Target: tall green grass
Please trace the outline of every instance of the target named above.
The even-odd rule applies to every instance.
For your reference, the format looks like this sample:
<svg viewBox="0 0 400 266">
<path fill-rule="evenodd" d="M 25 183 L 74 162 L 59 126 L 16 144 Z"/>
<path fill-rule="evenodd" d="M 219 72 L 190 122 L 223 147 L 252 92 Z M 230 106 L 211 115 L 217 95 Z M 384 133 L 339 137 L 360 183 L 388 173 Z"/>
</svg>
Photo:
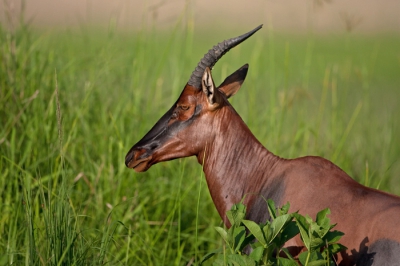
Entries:
<svg viewBox="0 0 400 266">
<path fill-rule="evenodd" d="M 163 163 L 152 167 L 147 173 L 138 174 L 124 167 L 124 156 L 131 146 L 141 138 L 176 99 L 201 56 L 215 43 L 249 30 L 245 29 L 203 33 L 178 25 L 171 31 L 128 32 L 108 31 L 83 27 L 79 30 L 64 29 L 48 31 L 34 30 L 24 26 L 11 31 L 0 28 L 0 207 L 0 265 L 180 265 L 195 264 L 204 254 L 220 245 L 214 226 L 221 224 L 206 188 L 201 168 L 193 158 Z M 399 125 L 400 69 L 399 50 L 400 40 L 399 36 L 345 36 L 315 37 L 282 35 L 266 27 L 262 31 L 227 54 L 216 66 L 213 72 L 216 82 L 221 82 L 226 76 L 245 63 L 250 63 L 249 74 L 243 88 L 231 101 L 253 132 L 269 150 L 283 157 L 292 158 L 309 154 L 320 155 L 332 160 L 360 182 L 400 195 L 400 182 L 398 178 L 400 153 Z"/>
</svg>

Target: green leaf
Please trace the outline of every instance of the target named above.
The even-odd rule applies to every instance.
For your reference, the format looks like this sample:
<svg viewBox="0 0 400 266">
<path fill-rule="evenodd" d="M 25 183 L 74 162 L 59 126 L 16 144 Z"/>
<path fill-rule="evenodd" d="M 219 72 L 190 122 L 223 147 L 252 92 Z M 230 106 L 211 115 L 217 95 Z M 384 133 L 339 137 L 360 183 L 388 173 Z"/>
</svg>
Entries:
<svg viewBox="0 0 400 266">
<path fill-rule="evenodd" d="M 200 265 L 212 257 L 217 254 L 219 254 L 223 252 L 223 248 L 219 248 L 219 249 L 213 251 L 207 254 L 201 259 L 200 264 Z"/>
<path fill-rule="evenodd" d="M 296 223 L 299 229 L 301 237 L 307 249 L 310 249 L 310 245 L 309 228 L 309 224 L 304 216 L 296 213 L 292 215 L 294 215 Z"/>
<path fill-rule="evenodd" d="M 282 215 L 288 214 L 289 208 L 290 208 L 290 204 L 288 201 L 286 204 L 282 206 L 283 207 L 279 209 L 279 214 Z"/>
<path fill-rule="evenodd" d="M 253 259 L 254 261 L 258 262 L 262 259 L 264 251 L 264 247 L 260 246 L 254 249 L 253 250 L 250 254 L 249 257 Z"/>
<path fill-rule="evenodd" d="M 297 266 L 298 264 L 292 259 L 285 258 L 279 257 L 277 259 L 277 265 L 280 266 Z"/>
<path fill-rule="evenodd" d="M 246 230 L 244 226 L 241 226 L 234 229 L 233 237 L 234 241 L 234 247 L 233 247 L 235 251 L 241 251 L 241 247 L 243 242 L 244 242 L 246 235 Z"/>
<path fill-rule="evenodd" d="M 250 234 L 246 236 L 243 242 L 242 242 L 239 250 L 242 251 L 243 251 L 243 249 L 253 241 L 254 241 L 255 238 L 254 235 Z"/>
<path fill-rule="evenodd" d="M 316 220 L 317 224 L 323 227 L 329 227 L 330 223 L 330 219 L 327 216 L 327 214 L 330 214 L 330 210 L 331 209 L 327 208 L 323 210 L 322 210 L 317 213 Z"/>
<path fill-rule="evenodd" d="M 315 260 L 317 261 L 312 261 L 307 264 L 307 266 L 324 266 L 326 265 L 326 261 L 324 260 Z"/>
<path fill-rule="evenodd" d="M 306 265 L 306 262 L 309 251 L 305 251 L 299 254 L 301 255 L 298 256 L 299 262 L 300 260 L 301 265 Z"/>
<path fill-rule="evenodd" d="M 336 231 L 329 231 L 325 236 L 326 242 L 327 240 L 328 244 L 330 244 L 334 243 L 340 240 L 340 239 L 344 234 L 343 232 L 335 230 Z"/>
<path fill-rule="evenodd" d="M 276 213 L 276 209 L 274 201 L 272 199 L 268 199 L 267 202 L 268 210 L 272 219 L 275 219 L 277 217 Z"/>
<path fill-rule="evenodd" d="M 319 251 L 315 251 L 311 252 L 310 260 L 309 263 L 312 262 L 321 261 L 325 262 L 325 260 L 322 255 Z"/>
<path fill-rule="evenodd" d="M 290 221 L 284 228 L 284 229 L 281 233 L 279 242 L 277 244 L 278 246 L 282 246 L 289 240 L 295 236 L 300 232 L 298 227 L 295 221 Z"/>
<path fill-rule="evenodd" d="M 311 238 L 310 242 L 310 246 L 309 250 L 312 251 L 316 250 L 323 246 L 324 245 L 324 241 L 320 238 L 313 238 L 315 237 Z"/>
<path fill-rule="evenodd" d="M 230 239 L 227 232 L 226 232 L 224 228 L 219 227 L 215 227 L 216 230 L 221 236 L 226 243 L 226 244 L 230 246 L 231 242 L 230 244 Z"/>
<path fill-rule="evenodd" d="M 331 244 L 328 246 L 328 250 L 330 255 L 333 255 L 341 251 L 342 250 L 344 250 L 348 248 L 343 245 L 339 243 L 333 243 L 335 244 Z"/>
<path fill-rule="evenodd" d="M 328 208 L 325 209 L 317 213 L 316 222 L 316 223 L 319 227 L 319 229 L 317 230 L 315 230 L 322 239 L 331 228 L 330 220 L 327 216 L 327 214 L 330 214 L 330 209 Z"/>
<path fill-rule="evenodd" d="M 308 251 L 304 251 L 306 252 L 302 252 L 298 257 L 302 265 L 308 265 L 306 266 L 314 265 L 314 266 L 317 265 L 325 265 L 325 261 L 320 252 L 312 251 L 314 252 Z M 318 264 L 321 260 L 323 264 Z M 307 261 L 307 257 L 309 254 L 308 263 Z M 315 264 L 315 265 L 313 264 L 313 263 L 317 263 Z"/>
<path fill-rule="evenodd" d="M 226 215 L 232 226 L 240 226 L 240 225 L 246 214 L 246 207 L 244 204 L 240 203 L 236 204 L 234 204 L 231 209 L 231 210 L 226 212 Z"/>
<path fill-rule="evenodd" d="M 313 223 L 312 227 L 311 225 L 311 230 L 314 236 L 319 238 L 324 239 L 326 235 L 329 231 L 329 227 L 321 227 L 315 223 Z"/>
<path fill-rule="evenodd" d="M 228 260 L 228 262 L 232 263 L 233 265 L 244 266 L 256 266 L 256 265 L 255 261 L 251 258 L 247 256 L 243 255 L 235 254 L 231 254 L 227 256 Z"/>
<path fill-rule="evenodd" d="M 262 233 L 263 231 L 264 238 L 267 244 L 271 243 L 273 238 L 272 239 L 273 232 L 271 226 L 271 225 L 268 221 L 262 228 Z"/>
<path fill-rule="evenodd" d="M 223 256 L 219 256 L 213 263 L 212 265 L 215 266 L 226 266 L 225 262 L 225 258 Z"/>
<path fill-rule="evenodd" d="M 287 257 L 288 258 L 294 260 L 293 256 L 290 254 L 287 248 L 282 248 L 281 251 L 283 251 Z"/>
<path fill-rule="evenodd" d="M 264 235 L 260 226 L 256 223 L 250 220 L 243 220 L 242 222 L 246 227 L 254 236 L 261 244 L 266 245 L 266 241 L 264 237 Z"/>
<path fill-rule="evenodd" d="M 273 241 L 275 237 L 279 234 L 281 230 L 285 225 L 286 223 L 292 219 L 292 215 L 286 214 L 285 215 L 279 216 L 274 219 L 271 224 L 272 232 L 272 239 L 269 241 Z"/>
</svg>

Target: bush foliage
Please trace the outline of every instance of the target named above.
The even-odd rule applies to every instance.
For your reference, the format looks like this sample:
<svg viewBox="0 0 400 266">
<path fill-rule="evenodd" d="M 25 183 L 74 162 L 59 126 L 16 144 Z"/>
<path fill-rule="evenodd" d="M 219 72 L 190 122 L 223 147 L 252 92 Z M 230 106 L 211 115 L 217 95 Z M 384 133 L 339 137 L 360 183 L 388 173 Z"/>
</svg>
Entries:
<svg viewBox="0 0 400 266">
<path fill-rule="evenodd" d="M 227 230 L 220 227 L 215 227 L 223 239 L 225 243 L 224 247 L 208 254 L 203 258 L 202 263 L 216 256 L 213 266 L 233 265 L 248 266 L 258 266 L 262 265 L 269 266 L 274 265 L 291 266 L 302 265 L 306 266 L 327 265 L 336 265 L 334 255 L 347 247 L 337 243 L 344 234 L 340 231 L 332 230 L 335 226 L 327 216 L 330 212 L 328 208 L 321 211 L 317 214 L 315 222 L 308 216 L 304 216 L 297 213 L 288 213 L 290 205 L 289 202 L 280 208 L 276 208 L 274 203 L 270 198 L 266 202 L 271 220 L 261 224 L 258 224 L 253 221 L 245 220 L 246 210 L 246 206 L 241 203 L 235 204 L 230 211 L 226 214 L 232 226 Z M 297 259 L 293 258 L 289 251 L 284 247 L 285 243 L 299 234 L 300 238 L 306 250 L 300 253 Z M 246 255 L 246 250 L 251 252 Z"/>
</svg>

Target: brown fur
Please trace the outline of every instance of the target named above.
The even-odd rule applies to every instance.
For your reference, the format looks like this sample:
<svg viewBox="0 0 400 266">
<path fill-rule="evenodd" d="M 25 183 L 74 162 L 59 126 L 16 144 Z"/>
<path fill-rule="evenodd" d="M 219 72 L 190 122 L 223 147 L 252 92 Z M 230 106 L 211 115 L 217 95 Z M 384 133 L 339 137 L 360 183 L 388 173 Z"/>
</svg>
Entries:
<svg viewBox="0 0 400 266">
<path fill-rule="evenodd" d="M 349 248 L 340 254 L 336 261 L 342 265 L 354 265 L 359 261 L 372 261 L 368 256 L 377 257 L 384 261 L 396 261 L 400 254 L 396 253 L 390 258 L 379 257 L 379 249 L 398 248 L 400 240 L 400 197 L 366 187 L 356 182 L 337 166 L 323 158 L 310 156 L 289 160 L 279 158 L 266 149 L 255 137 L 227 100 L 227 97 L 236 93 L 245 78 L 248 66 L 246 65 L 225 80 L 218 89 L 213 84 L 210 70 L 207 68 L 203 77 L 203 90 L 187 85 L 172 110 L 173 116 L 166 124 L 176 125 L 177 131 L 170 129 L 166 138 L 159 137 L 140 141 L 128 153 L 126 163 L 129 167 L 135 166 L 139 160 L 144 161 L 136 170 L 145 172 L 152 164 L 171 159 L 196 155 L 199 163 L 203 166 L 209 190 L 217 210 L 225 224 L 230 226 L 225 214 L 233 204 L 241 201 L 244 196 L 248 211 L 247 218 L 263 223 L 268 217 L 268 211 L 263 198 L 273 198 L 279 206 L 290 201 L 292 210 L 315 217 L 317 212 L 325 208 L 330 208 L 331 212 L 330 218 L 332 223 L 337 223 L 336 229 L 345 233 L 340 242 Z M 302 248 L 299 238 L 294 238 L 286 244 L 295 256 Z M 142 158 L 138 159 L 149 144 L 156 141 L 163 144 L 150 152 L 149 160 Z M 374 254 L 368 253 L 368 247 L 376 242 Z M 187 124 L 178 124 L 190 119 L 193 120 Z"/>
</svg>

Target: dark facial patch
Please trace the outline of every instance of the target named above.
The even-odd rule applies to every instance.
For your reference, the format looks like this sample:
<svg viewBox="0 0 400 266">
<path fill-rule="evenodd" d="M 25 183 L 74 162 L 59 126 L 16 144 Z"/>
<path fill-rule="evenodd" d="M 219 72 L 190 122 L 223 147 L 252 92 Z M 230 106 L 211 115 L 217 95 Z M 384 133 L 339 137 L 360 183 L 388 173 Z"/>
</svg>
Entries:
<svg viewBox="0 0 400 266">
<path fill-rule="evenodd" d="M 202 105 L 196 105 L 193 115 L 188 119 L 186 120 L 177 120 L 168 125 L 166 129 L 166 136 L 170 137 L 174 135 L 181 130 L 186 127 L 193 123 L 200 113 L 202 109 Z"/>
<path fill-rule="evenodd" d="M 178 104 L 174 104 L 167 113 L 163 115 L 160 119 L 146 135 L 136 144 L 129 151 L 127 156 L 127 160 L 132 156 L 128 156 L 134 153 L 132 151 L 139 149 L 143 149 L 146 151 L 137 159 L 142 159 L 147 157 L 151 155 L 156 149 L 160 147 L 172 137 L 184 128 L 190 125 L 197 118 L 200 113 L 202 109 L 202 105 L 196 105 L 193 115 L 188 119 L 183 121 L 179 120 L 176 120 L 170 123 L 171 119 L 173 116 Z"/>
</svg>

